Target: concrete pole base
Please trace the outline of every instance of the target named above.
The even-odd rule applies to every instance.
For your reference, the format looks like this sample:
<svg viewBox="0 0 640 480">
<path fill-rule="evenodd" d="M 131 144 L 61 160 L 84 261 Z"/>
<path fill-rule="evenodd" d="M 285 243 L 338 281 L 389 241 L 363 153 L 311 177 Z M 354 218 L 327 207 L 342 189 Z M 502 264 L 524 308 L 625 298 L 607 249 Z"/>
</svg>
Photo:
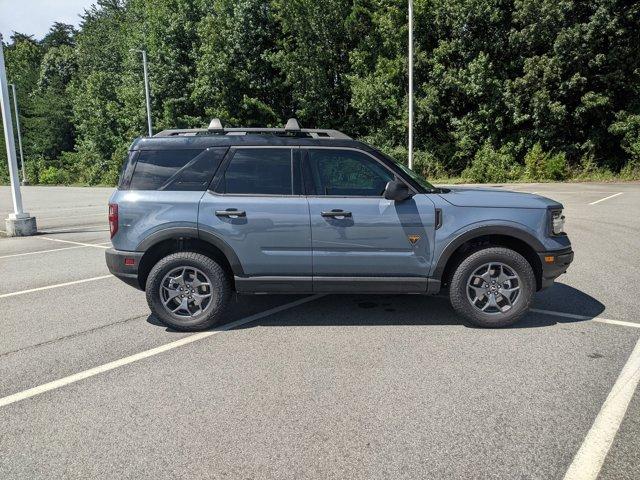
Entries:
<svg viewBox="0 0 640 480">
<path fill-rule="evenodd" d="M 9 214 L 5 221 L 6 229 L 6 235 L 10 237 L 35 235 L 37 231 L 36 217 L 29 216 L 28 212 L 19 215 L 13 214 Z"/>
</svg>

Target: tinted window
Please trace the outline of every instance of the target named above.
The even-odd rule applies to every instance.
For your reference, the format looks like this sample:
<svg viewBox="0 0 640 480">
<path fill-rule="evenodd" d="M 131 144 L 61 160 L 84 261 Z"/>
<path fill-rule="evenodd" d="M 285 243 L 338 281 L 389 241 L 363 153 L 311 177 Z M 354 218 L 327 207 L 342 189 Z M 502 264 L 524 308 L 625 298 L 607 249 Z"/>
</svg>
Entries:
<svg viewBox="0 0 640 480">
<path fill-rule="evenodd" d="M 308 154 L 308 166 L 305 170 L 305 174 L 311 177 L 310 185 L 317 195 L 360 196 L 382 196 L 387 183 L 393 179 L 393 174 L 368 155 L 356 151 L 327 149 L 309 149 Z"/>
<path fill-rule="evenodd" d="M 202 152 L 202 150 L 193 150 L 145 150 L 140 152 L 131 183 L 130 188 L 134 190 L 156 190 L 162 186 L 178 171 Z"/>
<path fill-rule="evenodd" d="M 228 149 L 225 147 L 218 147 L 214 148 L 210 148 L 199 154 L 171 177 L 159 189 L 164 190 L 174 191 L 178 190 L 183 191 L 203 191 L 207 189 L 212 178 L 221 163 L 224 156 Z"/>
<path fill-rule="evenodd" d="M 128 189 L 130 184 L 131 179 L 135 166 L 135 161 L 139 152 L 137 151 L 130 151 L 124 161 L 122 167 L 119 181 L 118 186 L 119 189 Z"/>
<path fill-rule="evenodd" d="M 267 148 L 263 149 L 238 149 L 232 158 L 217 188 L 218 193 L 239 194 L 259 194 L 282 195 L 292 195 L 292 157 L 290 149 L 276 149 Z"/>
</svg>

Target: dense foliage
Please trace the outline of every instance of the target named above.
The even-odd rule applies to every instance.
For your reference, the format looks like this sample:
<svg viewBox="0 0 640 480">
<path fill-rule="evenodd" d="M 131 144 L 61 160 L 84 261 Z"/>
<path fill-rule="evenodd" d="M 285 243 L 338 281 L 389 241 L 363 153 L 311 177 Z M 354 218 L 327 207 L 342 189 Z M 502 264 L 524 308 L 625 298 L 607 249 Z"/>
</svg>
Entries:
<svg viewBox="0 0 640 480">
<path fill-rule="evenodd" d="M 288 117 L 296 116 L 303 126 L 334 127 L 376 145 L 400 159 L 406 159 L 407 63 L 407 1 L 401 0 L 100 0 L 84 14 L 79 30 L 57 22 L 40 42 L 16 32 L 5 48 L 9 81 L 17 84 L 27 170 L 31 180 L 46 183 L 114 183 L 130 140 L 147 131 L 140 54 L 132 50 L 146 48 L 149 57 L 154 128 L 205 126 L 214 115 L 229 125 L 282 125 Z M 416 48 L 416 168 L 427 177 L 458 175 L 477 181 L 505 181 L 522 178 L 558 180 L 570 176 L 619 175 L 632 179 L 640 174 L 640 3 L 620 0 L 415 0 Z M 6 180 L 5 146 L 0 144 L 0 176 Z"/>
</svg>

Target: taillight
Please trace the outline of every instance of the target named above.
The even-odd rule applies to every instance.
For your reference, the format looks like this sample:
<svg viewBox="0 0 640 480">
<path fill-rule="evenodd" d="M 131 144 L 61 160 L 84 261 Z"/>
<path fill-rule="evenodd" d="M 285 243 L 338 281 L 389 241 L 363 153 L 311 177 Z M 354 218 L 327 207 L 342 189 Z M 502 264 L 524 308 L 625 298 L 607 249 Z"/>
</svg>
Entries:
<svg viewBox="0 0 640 480">
<path fill-rule="evenodd" d="M 114 237 L 118 230 L 118 205 L 114 203 L 109 203 L 109 212 L 108 216 L 110 231 L 110 238 Z"/>
</svg>

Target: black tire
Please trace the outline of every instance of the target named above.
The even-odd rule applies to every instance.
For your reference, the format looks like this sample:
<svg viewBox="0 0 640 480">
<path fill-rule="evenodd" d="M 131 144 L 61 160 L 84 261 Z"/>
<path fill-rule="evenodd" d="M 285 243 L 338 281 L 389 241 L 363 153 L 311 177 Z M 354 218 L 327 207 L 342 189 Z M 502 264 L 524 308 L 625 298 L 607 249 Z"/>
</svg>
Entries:
<svg viewBox="0 0 640 480">
<path fill-rule="evenodd" d="M 231 284 L 227 274 L 217 262 L 205 255 L 193 252 L 178 252 L 167 256 L 162 259 L 151 269 L 146 284 L 146 297 L 149 306 L 154 315 L 166 325 L 174 329 L 184 331 L 195 331 L 208 329 L 221 322 L 225 310 L 229 303 L 232 291 Z M 211 283 L 211 297 L 208 303 L 197 316 L 189 317 L 174 314 L 164 307 L 161 297 L 161 283 L 166 275 L 173 270 L 180 267 L 195 267 L 207 276 Z"/>
<path fill-rule="evenodd" d="M 520 254 L 510 249 L 501 247 L 490 247 L 472 253 L 459 264 L 451 279 L 449 292 L 451 305 L 455 311 L 476 326 L 491 328 L 504 327 L 515 324 L 529 309 L 536 289 L 536 282 L 533 270 L 528 261 Z M 484 313 L 473 305 L 467 294 L 468 282 L 471 275 L 484 265 L 491 262 L 500 262 L 516 273 L 520 280 L 520 291 L 511 308 L 505 312 L 497 312 L 493 314 Z"/>
</svg>

